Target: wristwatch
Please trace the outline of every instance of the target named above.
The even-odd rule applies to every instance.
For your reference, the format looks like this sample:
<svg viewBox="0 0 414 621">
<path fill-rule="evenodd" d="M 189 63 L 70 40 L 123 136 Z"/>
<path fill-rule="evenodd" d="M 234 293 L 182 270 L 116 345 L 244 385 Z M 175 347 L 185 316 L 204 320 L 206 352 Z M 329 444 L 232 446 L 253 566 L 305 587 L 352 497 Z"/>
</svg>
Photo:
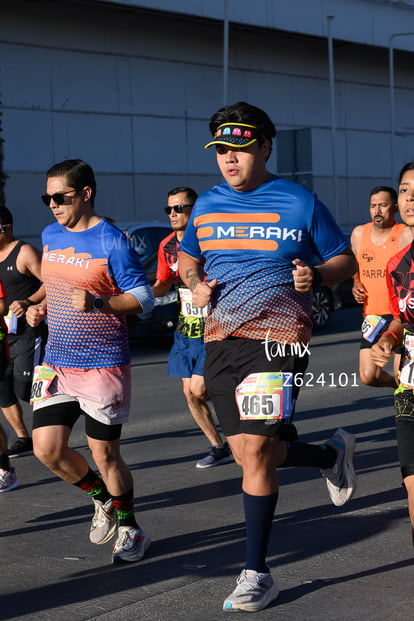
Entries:
<svg viewBox="0 0 414 621">
<path fill-rule="evenodd" d="M 93 302 L 93 311 L 96 312 L 100 312 L 102 309 L 104 305 L 104 301 L 101 297 L 97 296 L 95 296 Z"/>
</svg>

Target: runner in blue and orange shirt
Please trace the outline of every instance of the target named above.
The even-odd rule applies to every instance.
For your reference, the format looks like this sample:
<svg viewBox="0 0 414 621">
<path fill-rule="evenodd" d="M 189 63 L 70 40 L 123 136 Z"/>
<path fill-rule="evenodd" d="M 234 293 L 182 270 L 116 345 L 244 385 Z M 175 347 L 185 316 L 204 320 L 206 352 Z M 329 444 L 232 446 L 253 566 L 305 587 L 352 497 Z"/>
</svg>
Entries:
<svg viewBox="0 0 414 621">
<path fill-rule="evenodd" d="M 341 505 L 350 499 L 357 487 L 352 461 L 355 442 L 353 435 L 339 429 L 322 447 L 295 442 L 287 444 L 281 437 L 285 427 L 290 424 L 300 383 L 295 380 L 306 368 L 311 326 L 312 284 L 331 284 L 352 276 L 356 269 L 356 262 L 347 242 L 326 206 L 309 190 L 271 174 L 266 167 L 276 132 L 273 123 L 264 111 L 243 101 L 223 108 L 213 115 L 209 125 L 213 138 L 205 147 L 215 146 L 218 165 L 225 181 L 201 195 L 196 202 L 180 248 L 179 265 L 180 276 L 193 293 L 193 303 L 200 307 L 209 306 L 205 328 L 206 358 L 204 373 L 207 389 L 236 461 L 243 468 L 243 490 L 247 535 L 247 560 L 234 591 L 224 602 L 224 611 L 240 610 L 255 611 L 266 607 L 279 593 L 266 562 L 266 553 L 278 492 L 277 466 L 310 465 L 321 467 L 326 477 L 330 496 L 334 504 Z M 316 260 L 320 264 L 318 269 L 311 267 Z"/>
<path fill-rule="evenodd" d="M 130 360 L 125 315 L 130 313 L 149 312 L 154 304 L 153 294 L 138 256 L 127 237 L 109 221 L 98 216 L 94 209 L 96 182 L 92 168 L 81 160 L 66 160 L 51 167 L 47 174 L 47 193 L 41 197 L 56 219 L 42 234 L 43 251 L 41 273 L 46 292 L 44 303 L 29 307 L 26 317 L 30 325 L 36 325 L 47 314 L 49 332 L 43 364 L 36 367 L 32 386 L 33 418 L 33 445 L 36 456 L 59 477 L 85 491 L 94 502 L 95 510 L 90 530 L 90 542 L 101 544 L 108 541 L 118 532 L 111 557 L 114 563 L 140 561 L 151 541 L 137 524 L 134 513 L 133 479 L 120 453 L 121 426 L 128 421 L 131 393 Z M 71 429 L 81 415 L 84 419 L 88 444 L 101 476 L 97 476 L 83 456 L 68 446 Z"/>
</svg>

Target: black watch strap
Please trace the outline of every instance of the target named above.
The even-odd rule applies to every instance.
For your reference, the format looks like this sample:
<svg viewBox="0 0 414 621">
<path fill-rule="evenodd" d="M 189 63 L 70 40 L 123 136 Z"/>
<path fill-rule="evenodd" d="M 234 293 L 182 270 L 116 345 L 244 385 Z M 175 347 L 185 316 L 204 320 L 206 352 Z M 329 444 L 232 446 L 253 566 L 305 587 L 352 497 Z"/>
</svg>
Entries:
<svg viewBox="0 0 414 621">
<path fill-rule="evenodd" d="M 313 281 L 312 286 L 315 288 L 319 287 L 321 284 L 322 280 L 322 276 L 320 272 L 316 267 L 312 267 L 313 277 Z"/>
</svg>

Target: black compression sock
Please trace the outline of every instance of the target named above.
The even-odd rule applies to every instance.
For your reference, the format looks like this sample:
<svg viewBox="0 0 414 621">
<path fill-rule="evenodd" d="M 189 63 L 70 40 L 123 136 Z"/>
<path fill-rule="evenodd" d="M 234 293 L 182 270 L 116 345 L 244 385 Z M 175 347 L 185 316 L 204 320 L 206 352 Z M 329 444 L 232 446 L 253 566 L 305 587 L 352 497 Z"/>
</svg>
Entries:
<svg viewBox="0 0 414 621">
<path fill-rule="evenodd" d="M 243 496 L 246 522 L 247 546 L 246 569 L 250 569 L 260 573 L 266 573 L 269 571 L 266 565 L 266 554 L 276 505 L 278 497 L 278 493 L 265 496 L 253 496 L 244 492 Z"/>
<path fill-rule="evenodd" d="M 9 472 L 11 471 L 11 465 L 7 453 L 4 453 L 0 455 L 0 469 L 5 470 Z"/>
<path fill-rule="evenodd" d="M 308 466 L 317 467 L 323 469 L 328 469 L 333 467 L 335 463 L 337 455 L 336 451 L 329 444 L 315 445 L 298 442 L 294 442 L 287 445 L 288 448 L 286 460 L 279 468 L 290 467 L 303 467 Z"/>
<path fill-rule="evenodd" d="M 110 496 L 109 492 L 107 491 L 105 483 L 89 468 L 88 472 L 81 480 L 73 484 L 78 487 L 94 498 L 103 502 L 104 503 L 109 500 Z"/>
</svg>

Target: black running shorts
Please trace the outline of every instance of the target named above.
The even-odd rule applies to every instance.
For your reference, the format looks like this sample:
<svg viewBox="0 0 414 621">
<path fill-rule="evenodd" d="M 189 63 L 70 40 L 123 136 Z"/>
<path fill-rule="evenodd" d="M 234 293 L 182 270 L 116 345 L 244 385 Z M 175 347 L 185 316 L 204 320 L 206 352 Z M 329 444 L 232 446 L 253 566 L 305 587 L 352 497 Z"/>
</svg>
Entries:
<svg viewBox="0 0 414 621">
<path fill-rule="evenodd" d="M 394 398 L 394 403 L 396 418 L 396 429 L 398 449 L 401 472 L 403 478 L 414 474 L 414 395 L 412 390 L 406 390 L 403 392 L 397 393 Z"/>
<path fill-rule="evenodd" d="M 106 441 L 116 440 L 120 438 L 122 429 L 122 424 L 107 425 L 94 419 L 81 410 L 79 403 L 74 401 L 67 401 L 67 402 L 46 406 L 33 412 L 33 429 L 54 425 L 65 426 L 72 429 L 75 423 L 82 414 L 85 420 L 85 430 L 86 434 L 89 438 Z"/>
<path fill-rule="evenodd" d="M 269 352 L 261 341 L 242 338 L 229 338 L 225 340 L 206 343 L 206 360 L 204 370 L 204 376 L 207 391 L 212 401 L 222 429 L 226 437 L 242 433 L 266 436 L 272 436 L 279 435 L 282 426 L 290 423 L 289 419 L 271 421 L 257 420 L 241 420 L 235 397 L 236 387 L 249 375 L 253 373 L 274 372 L 286 371 L 296 374 L 305 372 L 308 362 L 308 354 L 298 355 L 289 353 L 290 345 L 283 346 L 285 355 L 276 355 L 274 347 L 269 360 Z M 295 401 L 299 393 L 299 382 L 293 381 L 293 398 Z M 305 351 L 307 346 L 301 346 Z"/>
</svg>

